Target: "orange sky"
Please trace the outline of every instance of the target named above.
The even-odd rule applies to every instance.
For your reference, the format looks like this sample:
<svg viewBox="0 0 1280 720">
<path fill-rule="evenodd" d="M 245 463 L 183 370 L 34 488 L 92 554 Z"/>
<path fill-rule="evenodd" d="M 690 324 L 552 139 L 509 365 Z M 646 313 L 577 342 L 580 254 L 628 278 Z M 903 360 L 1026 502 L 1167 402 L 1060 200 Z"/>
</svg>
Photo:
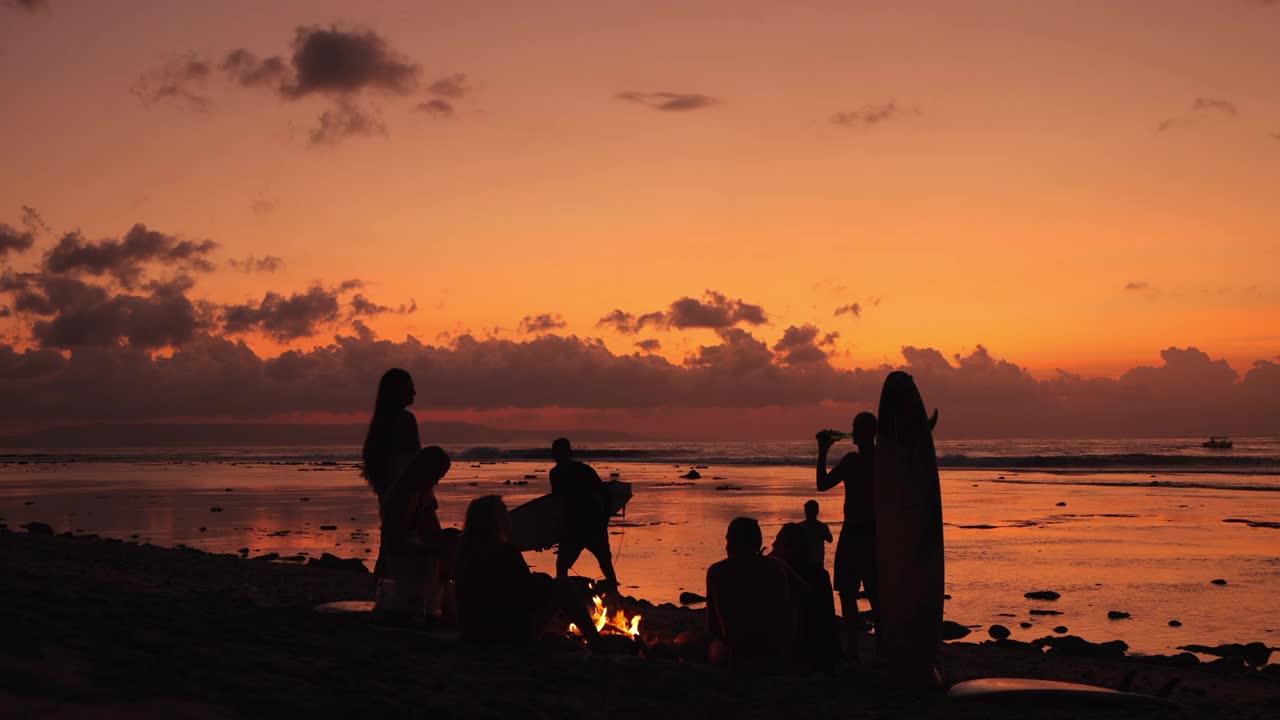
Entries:
<svg viewBox="0 0 1280 720">
<path fill-rule="evenodd" d="M 0 7 L 0 157 L 0 219 L 16 226 L 21 205 L 36 207 L 52 229 L 42 243 L 78 226 L 88 238 L 117 237 L 136 222 L 186 238 L 217 240 L 221 259 L 275 254 L 286 266 L 271 276 L 220 271 L 200 278 L 197 296 L 229 304 L 358 276 L 379 303 L 418 302 L 419 312 L 368 321 L 382 337 L 435 339 L 440 332 L 499 328 L 514 337 L 520 317 L 561 312 L 571 334 L 601 336 L 615 352 L 628 353 L 635 339 L 594 326 L 614 307 L 640 314 L 710 289 L 765 307 L 772 322 L 752 332 L 772 344 L 788 325 L 812 324 L 841 334 L 834 363 L 847 368 L 898 360 L 901 345 L 933 346 L 949 354 L 983 346 L 1044 376 L 1059 367 L 1086 374 L 1116 375 L 1171 345 L 1198 347 L 1240 369 L 1280 353 L 1280 212 L 1275 207 L 1280 178 L 1280 5 L 1255 0 L 1112 2 L 700 2 L 596 3 L 249 2 L 195 3 L 52 0 L 34 13 Z M 236 87 L 217 73 L 194 89 L 210 102 L 205 112 L 171 100 L 143 103 L 129 88 L 183 54 L 216 61 L 234 47 L 287 58 L 297 25 L 373 30 L 421 72 L 411 93 L 361 92 L 354 99 L 380 115 L 386 134 L 347 138 L 333 146 L 308 147 L 306 135 L 332 96 L 283 100 L 268 91 Z M 463 72 L 468 90 L 447 119 L 413 110 L 431 81 Z M 718 101 L 700 109 L 668 113 L 614 97 L 624 91 L 704 94 Z M 653 332 L 672 361 L 715 339 L 710 331 Z M 898 112 L 869 128 L 839 125 L 832 116 L 893 103 Z M 833 316 L 834 308 L 859 301 L 862 317 Z M 330 331 L 291 343 L 302 348 L 329 340 Z M 255 336 L 250 344 L 272 354 L 280 346 Z"/>
</svg>

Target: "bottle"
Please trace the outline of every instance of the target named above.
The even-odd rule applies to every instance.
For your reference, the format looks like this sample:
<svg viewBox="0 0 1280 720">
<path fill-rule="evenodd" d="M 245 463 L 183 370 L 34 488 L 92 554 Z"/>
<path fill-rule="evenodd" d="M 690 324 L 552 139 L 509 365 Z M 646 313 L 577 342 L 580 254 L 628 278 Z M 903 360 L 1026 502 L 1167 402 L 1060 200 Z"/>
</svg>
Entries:
<svg viewBox="0 0 1280 720">
<path fill-rule="evenodd" d="M 826 429 L 819 432 L 818 435 L 827 437 L 832 442 L 834 442 L 845 439 L 850 439 L 854 436 L 850 433 L 846 433 L 831 429 Z"/>
</svg>

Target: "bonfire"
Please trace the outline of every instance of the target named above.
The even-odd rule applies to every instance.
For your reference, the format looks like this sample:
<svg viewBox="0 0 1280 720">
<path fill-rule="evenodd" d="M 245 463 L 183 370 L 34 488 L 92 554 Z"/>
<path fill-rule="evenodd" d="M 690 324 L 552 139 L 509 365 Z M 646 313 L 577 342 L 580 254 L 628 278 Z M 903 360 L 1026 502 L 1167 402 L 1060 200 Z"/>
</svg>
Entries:
<svg viewBox="0 0 1280 720">
<path fill-rule="evenodd" d="M 623 635 L 634 639 L 639 637 L 641 616 L 637 614 L 628 618 L 625 612 L 621 609 L 610 615 L 608 609 L 604 604 L 602 597 L 597 595 L 593 597 L 593 606 L 591 610 L 591 618 L 598 633 L 607 634 Z M 570 623 L 568 629 L 569 633 L 581 636 L 582 632 L 574 623 Z"/>
</svg>

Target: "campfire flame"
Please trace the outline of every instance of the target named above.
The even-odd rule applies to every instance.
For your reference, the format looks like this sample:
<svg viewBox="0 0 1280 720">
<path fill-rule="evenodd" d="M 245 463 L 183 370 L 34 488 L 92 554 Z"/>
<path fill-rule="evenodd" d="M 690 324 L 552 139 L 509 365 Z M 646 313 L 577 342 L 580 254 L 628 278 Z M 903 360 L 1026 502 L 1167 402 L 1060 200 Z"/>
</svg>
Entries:
<svg viewBox="0 0 1280 720">
<path fill-rule="evenodd" d="M 639 636 L 640 629 L 641 615 L 634 615 L 628 618 L 624 611 L 619 608 L 611 618 L 601 596 L 594 596 L 591 617 L 598 633 L 605 634 L 620 634 L 635 638 Z M 569 633 L 580 635 L 582 634 L 576 624 L 569 623 Z"/>
</svg>

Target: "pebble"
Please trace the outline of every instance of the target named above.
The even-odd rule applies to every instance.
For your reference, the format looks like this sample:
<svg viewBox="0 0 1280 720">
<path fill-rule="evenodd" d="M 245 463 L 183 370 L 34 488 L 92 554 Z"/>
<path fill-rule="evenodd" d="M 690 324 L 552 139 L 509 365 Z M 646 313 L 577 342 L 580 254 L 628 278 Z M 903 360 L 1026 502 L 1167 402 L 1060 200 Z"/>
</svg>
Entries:
<svg viewBox="0 0 1280 720">
<path fill-rule="evenodd" d="M 1174 619 L 1169 621 L 1168 624 L 1171 627 L 1181 627 L 1182 623 L 1178 620 Z"/>
<path fill-rule="evenodd" d="M 1000 640 L 1006 639 L 1011 636 L 1011 631 L 1005 626 L 997 624 L 993 624 L 988 628 L 988 633 L 993 639 Z"/>
<path fill-rule="evenodd" d="M 1065 626 L 1058 626 L 1053 628 L 1053 632 L 1061 634 L 1063 633 L 1067 633 L 1069 629 Z"/>
<path fill-rule="evenodd" d="M 1060 594 L 1054 591 L 1043 590 L 1024 593 L 1024 597 L 1028 599 L 1045 600 L 1056 600 L 1060 598 Z"/>
<path fill-rule="evenodd" d="M 1227 580 L 1223 579 L 1215 579 L 1210 582 L 1213 584 L 1221 586 L 1228 584 Z"/>
</svg>

